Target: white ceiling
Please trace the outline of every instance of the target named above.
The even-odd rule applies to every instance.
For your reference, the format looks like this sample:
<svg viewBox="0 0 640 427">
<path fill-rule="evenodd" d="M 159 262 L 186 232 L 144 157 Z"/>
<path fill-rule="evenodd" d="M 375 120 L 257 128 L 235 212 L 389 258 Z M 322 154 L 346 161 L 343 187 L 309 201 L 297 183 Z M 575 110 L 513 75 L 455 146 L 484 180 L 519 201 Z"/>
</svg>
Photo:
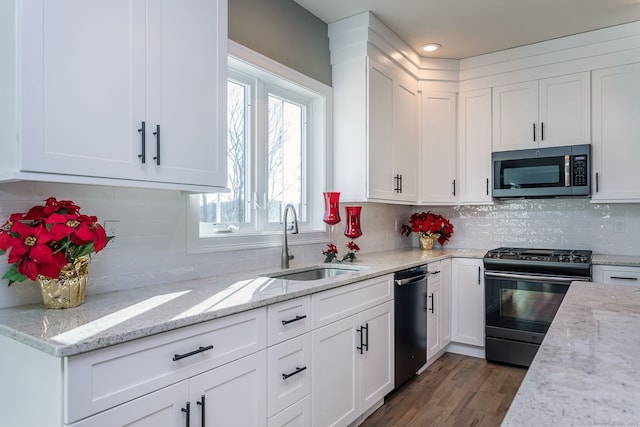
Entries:
<svg viewBox="0 0 640 427">
<path fill-rule="evenodd" d="M 402 39 L 419 53 L 427 57 L 460 59 L 602 28 L 640 20 L 640 0 L 293 0 L 328 24 L 368 10 L 372 12 Z M 444 47 L 435 53 L 422 53 L 418 47 L 429 42 L 441 43 Z"/>
</svg>

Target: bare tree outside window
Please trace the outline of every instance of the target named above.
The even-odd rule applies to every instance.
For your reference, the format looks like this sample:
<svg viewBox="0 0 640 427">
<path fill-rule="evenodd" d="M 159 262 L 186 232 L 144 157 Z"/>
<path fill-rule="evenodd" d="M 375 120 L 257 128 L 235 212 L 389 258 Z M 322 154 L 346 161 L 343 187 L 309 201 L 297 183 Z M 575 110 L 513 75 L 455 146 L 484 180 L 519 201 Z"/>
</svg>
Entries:
<svg viewBox="0 0 640 427">
<path fill-rule="evenodd" d="M 228 80 L 227 143 L 228 148 L 227 153 L 228 183 L 229 193 L 202 194 L 200 198 L 200 222 L 214 225 L 225 224 L 237 224 L 247 222 L 246 201 L 246 188 L 245 179 L 247 163 L 247 103 L 246 99 L 248 89 L 243 85 Z"/>
<path fill-rule="evenodd" d="M 302 187 L 301 178 L 301 161 L 303 110 L 300 106 L 273 95 L 269 95 L 268 106 L 268 189 L 268 221 L 279 223 L 282 218 L 283 208 L 289 203 L 293 204 L 300 213 L 302 196 L 301 191 Z"/>
</svg>

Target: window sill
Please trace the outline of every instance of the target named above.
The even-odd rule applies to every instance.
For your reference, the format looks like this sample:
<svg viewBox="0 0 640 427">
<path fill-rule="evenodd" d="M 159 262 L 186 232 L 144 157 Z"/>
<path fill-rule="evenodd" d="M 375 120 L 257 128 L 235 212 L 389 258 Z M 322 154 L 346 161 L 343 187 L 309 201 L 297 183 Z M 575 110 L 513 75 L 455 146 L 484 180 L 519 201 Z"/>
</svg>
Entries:
<svg viewBox="0 0 640 427">
<path fill-rule="evenodd" d="M 259 234 L 243 234 L 233 233 L 216 236 L 198 238 L 188 243 L 187 254 L 209 253 L 227 251 L 234 251 L 278 247 L 282 246 L 282 232 L 266 232 Z M 329 238 L 329 233 L 324 231 L 310 231 L 297 234 L 287 234 L 288 244 L 292 246 L 311 244 L 326 243 Z"/>
</svg>

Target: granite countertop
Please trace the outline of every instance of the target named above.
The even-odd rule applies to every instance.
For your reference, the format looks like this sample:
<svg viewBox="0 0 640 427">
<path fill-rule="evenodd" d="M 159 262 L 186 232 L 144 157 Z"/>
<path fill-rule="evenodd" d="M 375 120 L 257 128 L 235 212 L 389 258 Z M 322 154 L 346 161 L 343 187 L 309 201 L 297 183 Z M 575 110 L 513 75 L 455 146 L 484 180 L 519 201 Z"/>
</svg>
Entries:
<svg viewBox="0 0 640 427">
<path fill-rule="evenodd" d="M 502 426 L 539 426 L 640 425 L 640 294 L 640 286 L 618 285 L 578 282 L 573 282 L 543 341 L 503 422 Z"/>
<path fill-rule="evenodd" d="M 28 345 L 55 356 L 69 356 L 93 350 L 263 306 L 337 287 L 450 257 L 482 258 L 486 250 L 447 249 L 424 251 L 417 249 L 406 249 L 368 254 L 359 254 L 355 263 L 338 264 L 346 268 L 354 268 L 354 272 L 331 278 L 308 282 L 293 281 L 259 276 L 263 274 L 275 273 L 277 269 L 213 277 L 88 296 L 82 305 L 73 309 L 59 310 L 45 309 L 39 304 L 0 309 L 0 333 Z M 287 271 L 294 272 L 310 266 L 296 266 Z"/>
<path fill-rule="evenodd" d="M 640 267 L 640 256 L 618 255 L 594 254 L 592 257 L 592 264 L 597 265 L 610 265 L 623 266 Z"/>
</svg>

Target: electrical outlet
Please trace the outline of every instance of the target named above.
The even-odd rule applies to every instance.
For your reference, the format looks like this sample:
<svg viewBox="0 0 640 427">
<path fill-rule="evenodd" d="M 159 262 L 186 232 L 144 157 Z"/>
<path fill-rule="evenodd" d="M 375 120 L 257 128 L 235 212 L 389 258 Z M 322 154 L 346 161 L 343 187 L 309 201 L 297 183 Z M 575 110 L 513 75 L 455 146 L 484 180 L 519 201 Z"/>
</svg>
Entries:
<svg viewBox="0 0 640 427">
<path fill-rule="evenodd" d="M 614 222 L 614 228 L 616 233 L 624 233 L 625 231 L 625 224 L 624 219 L 616 219 Z"/>
<path fill-rule="evenodd" d="M 118 227 L 120 221 L 116 220 L 104 220 L 104 227 L 107 237 L 114 237 L 109 241 L 108 247 L 113 247 L 117 245 L 118 237 Z"/>
</svg>

